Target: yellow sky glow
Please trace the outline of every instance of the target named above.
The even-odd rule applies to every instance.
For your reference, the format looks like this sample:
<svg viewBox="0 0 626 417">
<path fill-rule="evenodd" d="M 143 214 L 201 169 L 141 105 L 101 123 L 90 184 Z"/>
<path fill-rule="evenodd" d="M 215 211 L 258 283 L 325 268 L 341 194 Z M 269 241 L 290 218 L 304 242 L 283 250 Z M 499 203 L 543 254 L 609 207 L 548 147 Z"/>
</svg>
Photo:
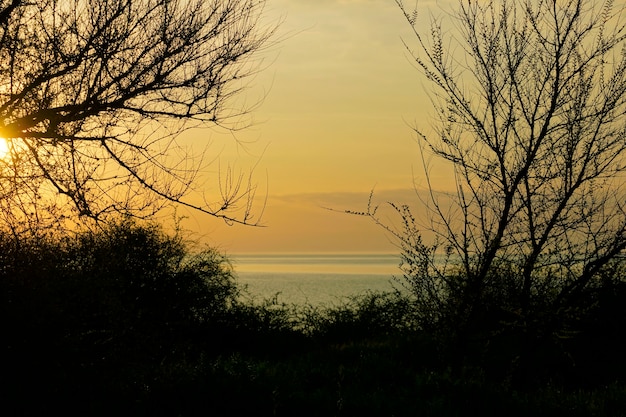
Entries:
<svg viewBox="0 0 626 417">
<path fill-rule="evenodd" d="M 189 216 L 183 226 L 198 233 L 200 239 L 231 253 L 254 252 L 398 252 L 382 230 L 367 219 L 328 210 L 324 208 L 363 210 L 366 206 L 370 190 L 375 189 L 378 200 L 386 198 L 402 203 L 415 199 L 413 183 L 424 186 L 418 147 L 410 125 L 427 126 L 431 103 L 423 91 L 423 81 L 411 62 L 400 38 L 412 41 L 411 29 L 393 0 L 326 0 L 322 1 L 274 0 L 268 2 L 268 20 L 285 19 L 278 34 L 286 38 L 266 54 L 267 68 L 253 81 L 254 87 L 245 93 L 247 102 L 266 95 L 260 108 L 253 113 L 256 123 L 250 128 L 236 133 L 236 138 L 246 146 L 235 144 L 231 136 L 213 131 L 195 131 L 191 140 L 209 137 L 220 161 L 234 163 L 243 170 L 258 162 L 255 179 L 259 182 L 259 196 L 268 195 L 261 228 L 229 227 L 209 217 L 192 212 L 178 213 Z M 443 172 L 433 172 L 436 181 L 447 184 L 449 176 Z"/>
<path fill-rule="evenodd" d="M 0 137 L 0 158 L 2 158 L 7 154 L 9 150 L 8 145 L 5 139 Z"/>
</svg>

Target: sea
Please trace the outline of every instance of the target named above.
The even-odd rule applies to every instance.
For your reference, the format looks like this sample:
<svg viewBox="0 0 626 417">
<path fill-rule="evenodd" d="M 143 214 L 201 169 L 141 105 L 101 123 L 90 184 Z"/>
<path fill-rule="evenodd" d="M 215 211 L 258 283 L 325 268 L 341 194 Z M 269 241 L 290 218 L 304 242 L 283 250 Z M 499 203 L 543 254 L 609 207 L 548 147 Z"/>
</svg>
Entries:
<svg viewBox="0 0 626 417">
<path fill-rule="evenodd" d="M 246 285 L 248 292 L 256 302 L 271 299 L 288 304 L 322 306 L 334 306 L 343 304 L 352 297 L 371 291 L 391 291 L 399 285 L 392 278 L 401 275 L 399 268 L 399 256 L 394 254 L 242 254 L 230 256 L 240 283 Z"/>
</svg>

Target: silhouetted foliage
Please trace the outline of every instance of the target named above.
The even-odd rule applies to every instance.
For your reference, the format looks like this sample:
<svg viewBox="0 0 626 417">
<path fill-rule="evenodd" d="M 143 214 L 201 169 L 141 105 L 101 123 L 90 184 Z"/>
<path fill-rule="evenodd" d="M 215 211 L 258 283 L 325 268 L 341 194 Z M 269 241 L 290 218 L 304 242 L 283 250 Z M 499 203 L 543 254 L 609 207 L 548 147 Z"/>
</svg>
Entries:
<svg viewBox="0 0 626 417">
<path fill-rule="evenodd" d="M 434 18 L 429 36 L 421 35 L 416 14 L 398 3 L 415 32 L 418 50 L 413 55 L 418 67 L 434 89 L 433 103 L 438 119 L 432 132 L 416 129 L 421 149 L 449 163 L 456 184 L 456 193 L 442 193 L 432 181 L 423 156 L 429 196 L 423 203 L 429 216 L 425 226 L 419 226 L 408 207 L 392 205 L 403 221 L 401 228 L 393 230 L 404 254 L 402 266 L 410 286 L 426 311 L 440 312 L 453 299 L 457 304 L 452 308 L 458 328 L 481 323 L 483 306 L 507 308 L 510 320 L 530 323 L 544 308 L 552 314 L 564 309 L 580 307 L 581 296 L 594 287 L 608 264 L 618 262 L 626 244 L 626 217 L 623 205 L 623 179 L 626 151 L 623 128 L 626 100 L 626 56 L 623 49 L 626 33 L 619 21 L 624 9 L 610 2 L 559 2 L 552 0 L 533 2 L 510 0 L 499 2 L 460 2 L 453 16 L 459 34 L 449 46 L 441 21 Z M 435 243 L 421 243 L 422 227 L 436 234 Z M 365 214 L 377 219 L 375 206 Z"/>
<path fill-rule="evenodd" d="M 3 330 L 0 360 L 5 388 L 0 392 L 1 410 L 9 415 L 38 415 L 63 411 L 64 415 L 198 416 L 203 415 L 336 415 L 393 414 L 460 415 L 465 413 L 558 416 L 563 414 L 613 416 L 624 407 L 623 376 L 626 365 L 618 338 L 626 322 L 625 289 L 622 264 L 616 263 L 604 270 L 604 279 L 615 285 L 599 284 L 584 296 L 587 308 L 563 312 L 569 332 L 547 332 L 528 335 L 533 326 L 520 326 L 512 312 L 505 312 L 497 291 L 481 312 L 482 325 L 473 329 L 473 338 L 463 346 L 465 359 L 457 373 L 449 370 L 459 351 L 453 340 L 446 344 L 440 332 L 422 328 L 423 319 L 414 299 L 403 292 L 384 294 L 370 293 L 351 299 L 347 304 L 331 307 L 291 306 L 272 299 L 256 303 L 245 302 L 228 260 L 214 250 L 192 253 L 179 234 L 168 235 L 159 226 L 123 220 L 98 230 L 67 235 L 36 234 L 17 240 L 11 232 L 0 235 L 0 325 Z M 529 339 L 534 343 L 533 357 L 520 358 L 520 348 L 529 349 Z M 535 311 L 538 320 L 552 315 L 552 311 Z"/>
<path fill-rule="evenodd" d="M 366 211 L 348 213 L 369 217 L 398 239 L 403 277 L 397 281 L 409 291 L 418 327 L 436 339 L 445 362 L 457 373 L 474 366 L 489 377 L 521 388 L 548 381 L 609 381 L 623 372 L 618 328 L 623 328 L 626 310 L 618 304 L 625 284 L 626 216 L 624 186 L 626 162 L 626 28 L 623 24 L 624 6 L 611 1 L 459 1 L 454 12 L 444 14 L 453 21 L 431 15 L 429 32 L 422 34 L 421 13 L 396 1 L 414 32 L 416 49 L 404 43 L 430 88 L 435 120 L 431 129 L 415 128 L 422 157 L 426 189 L 418 191 L 420 217 L 413 205 L 392 203 L 376 205 L 371 197 Z M 434 160 L 440 161 L 437 170 L 449 168 L 454 191 L 442 190 L 429 169 Z"/>
<path fill-rule="evenodd" d="M 409 298 L 402 294 L 394 292 L 384 293 L 368 292 L 363 294 L 355 295 L 341 305 L 330 307 L 316 307 L 300 308 L 298 311 L 302 316 L 298 323 L 306 334 L 328 339 L 337 342 L 342 342 L 372 338 L 377 339 L 411 333 L 416 330 L 415 327 L 418 321 L 415 315 L 414 306 Z"/>
<path fill-rule="evenodd" d="M 257 223 L 251 208 L 255 187 L 250 178 L 231 170 L 221 173 L 217 195 L 207 195 L 197 182 L 199 173 L 206 168 L 205 154 L 208 144 L 185 145 L 177 139 L 182 131 L 196 127 L 216 127 L 235 130 L 249 124 L 241 117 L 251 110 L 232 101 L 246 86 L 249 78 L 259 70 L 260 62 L 254 58 L 266 46 L 274 31 L 274 26 L 262 27 L 264 0 L 102 0 L 26 1 L 0 1 L 0 136 L 8 140 L 9 154 L 0 160 L 0 219 L 16 228 L 32 222 L 38 228 L 42 222 L 61 222 L 69 213 L 101 219 L 119 212 L 147 217 L 164 204 L 173 202 L 234 222 Z M 191 192 L 197 192 L 194 200 L 187 198 Z"/>
<path fill-rule="evenodd" d="M 135 395 L 145 395 L 143 386 L 158 382 L 153 378 L 168 378 L 181 372 L 186 375 L 189 369 L 178 364 L 196 360 L 203 350 L 210 352 L 222 344 L 223 330 L 232 323 L 239 290 L 234 280 L 231 267 L 223 256 L 212 250 L 190 255 L 180 236 L 169 236 L 153 225 L 139 226 L 130 221 L 123 221 L 96 232 L 84 232 L 74 236 L 35 235 L 17 240 L 11 235 L 0 235 L 0 264 L 1 322 L 3 330 L 2 357 L 3 378 L 12 384 L 5 402 L 36 414 L 57 403 L 82 409 L 80 405 L 108 409 L 104 399 L 109 395 L 120 397 L 112 404 L 128 406 Z M 230 343 L 236 346 L 241 340 Z"/>
</svg>

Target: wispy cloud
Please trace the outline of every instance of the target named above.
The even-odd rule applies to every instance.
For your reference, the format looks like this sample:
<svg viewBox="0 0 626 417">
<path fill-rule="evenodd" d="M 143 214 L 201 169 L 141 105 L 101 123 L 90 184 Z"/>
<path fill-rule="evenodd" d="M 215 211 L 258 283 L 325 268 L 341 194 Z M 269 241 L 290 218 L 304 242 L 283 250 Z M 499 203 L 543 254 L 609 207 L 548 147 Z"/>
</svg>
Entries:
<svg viewBox="0 0 626 417">
<path fill-rule="evenodd" d="M 377 205 L 389 202 L 399 205 L 404 204 L 413 205 L 417 205 L 430 199 L 430 194 L 428 190 L 417 190 L 413 188 L 404 188 L 380 190 L 372 189 L 373 190 L 355 191 L 325 192 L 297 193 L 272 196 L 271 201 L 295 204 L 303 204 L 314 205 L 339 210 L 350 210 L 359 211 L 367 208 L 367 204 Z M 436 195 L 444 196 L 444 192 L 435 192 Z"/>
</svg>

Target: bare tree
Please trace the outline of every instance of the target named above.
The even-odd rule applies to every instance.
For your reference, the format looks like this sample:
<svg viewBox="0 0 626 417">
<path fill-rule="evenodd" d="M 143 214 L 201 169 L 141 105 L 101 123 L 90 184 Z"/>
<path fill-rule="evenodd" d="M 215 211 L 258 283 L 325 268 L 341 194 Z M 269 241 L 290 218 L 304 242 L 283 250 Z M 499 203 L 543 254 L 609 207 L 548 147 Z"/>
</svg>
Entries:
<svg viewBox="0 0 626 417">
<path fill-rule="evenodd" d="M 0 197 L 5 218 L 33 219 L 33 214 L 47 212 L 45 205 L 57 207 L 67 201 L 77 214 L 99 219 L 114 211 L 145 215 L 172 201 L 232 222 L 256 224 L 251 208 L 255 187 L 248 177 L 229 171 L 216 196 L 204 196 L 203 203 L 186 200 L 203 165 L 203 152 L 193 153 L 176 140 L 184 129 L 206 125 L 237 129 L 248 109 L 231 107 L 232 100 L 246 85 L 247 79 L 260 68 L 254 58 L 267 44 L 275 29 L 262 24 L 264 0 L 2 0 L 0 4 L 0 136 L 7 140 L 10 152 L 0 160 Z"/>
<path fill-rule="evenodd" d="M 429 217 L 420 227 L 406 206 L 394 206 L 405 224 L 397 229 L 387 226 L 400 241 L 404 256 L 405 275 L 419 288 L 424 299 L 439 302 L 452 291 L 462 290 L 463 300 L 456 315 L 470 321 L 474 310 L 493 291 L 505 291 L 518 300 L 518 313 L 525 317 L 534 300 L 564 306 L 620 257 L 626 247 L 625 173 L 626 163 L 626 36 L 624 8 L 611 1 L 510 0 L 460 1 L 451 26 L 444 30 L 441 20 L 433 17 L 428 35 L 421 35 L 417 10 L 409 9 L 397 0 L 415 34 L 415 51 L 406 43 L 421 73 L 433 88 L 432 100 L 437 118 L 431 130 L 415 129 L 421 147 L 429 195 L 424 201 Z M 457 192 L 440 193 L 428 169 L 429 155 L 447 162 L 452 169 Z M 434 244 L 424 245 L 418 235 L 424 229 L 435 232 Z M 376 206 L 371 206 L 365 214 L 384 224 Z"/>
</svg>

